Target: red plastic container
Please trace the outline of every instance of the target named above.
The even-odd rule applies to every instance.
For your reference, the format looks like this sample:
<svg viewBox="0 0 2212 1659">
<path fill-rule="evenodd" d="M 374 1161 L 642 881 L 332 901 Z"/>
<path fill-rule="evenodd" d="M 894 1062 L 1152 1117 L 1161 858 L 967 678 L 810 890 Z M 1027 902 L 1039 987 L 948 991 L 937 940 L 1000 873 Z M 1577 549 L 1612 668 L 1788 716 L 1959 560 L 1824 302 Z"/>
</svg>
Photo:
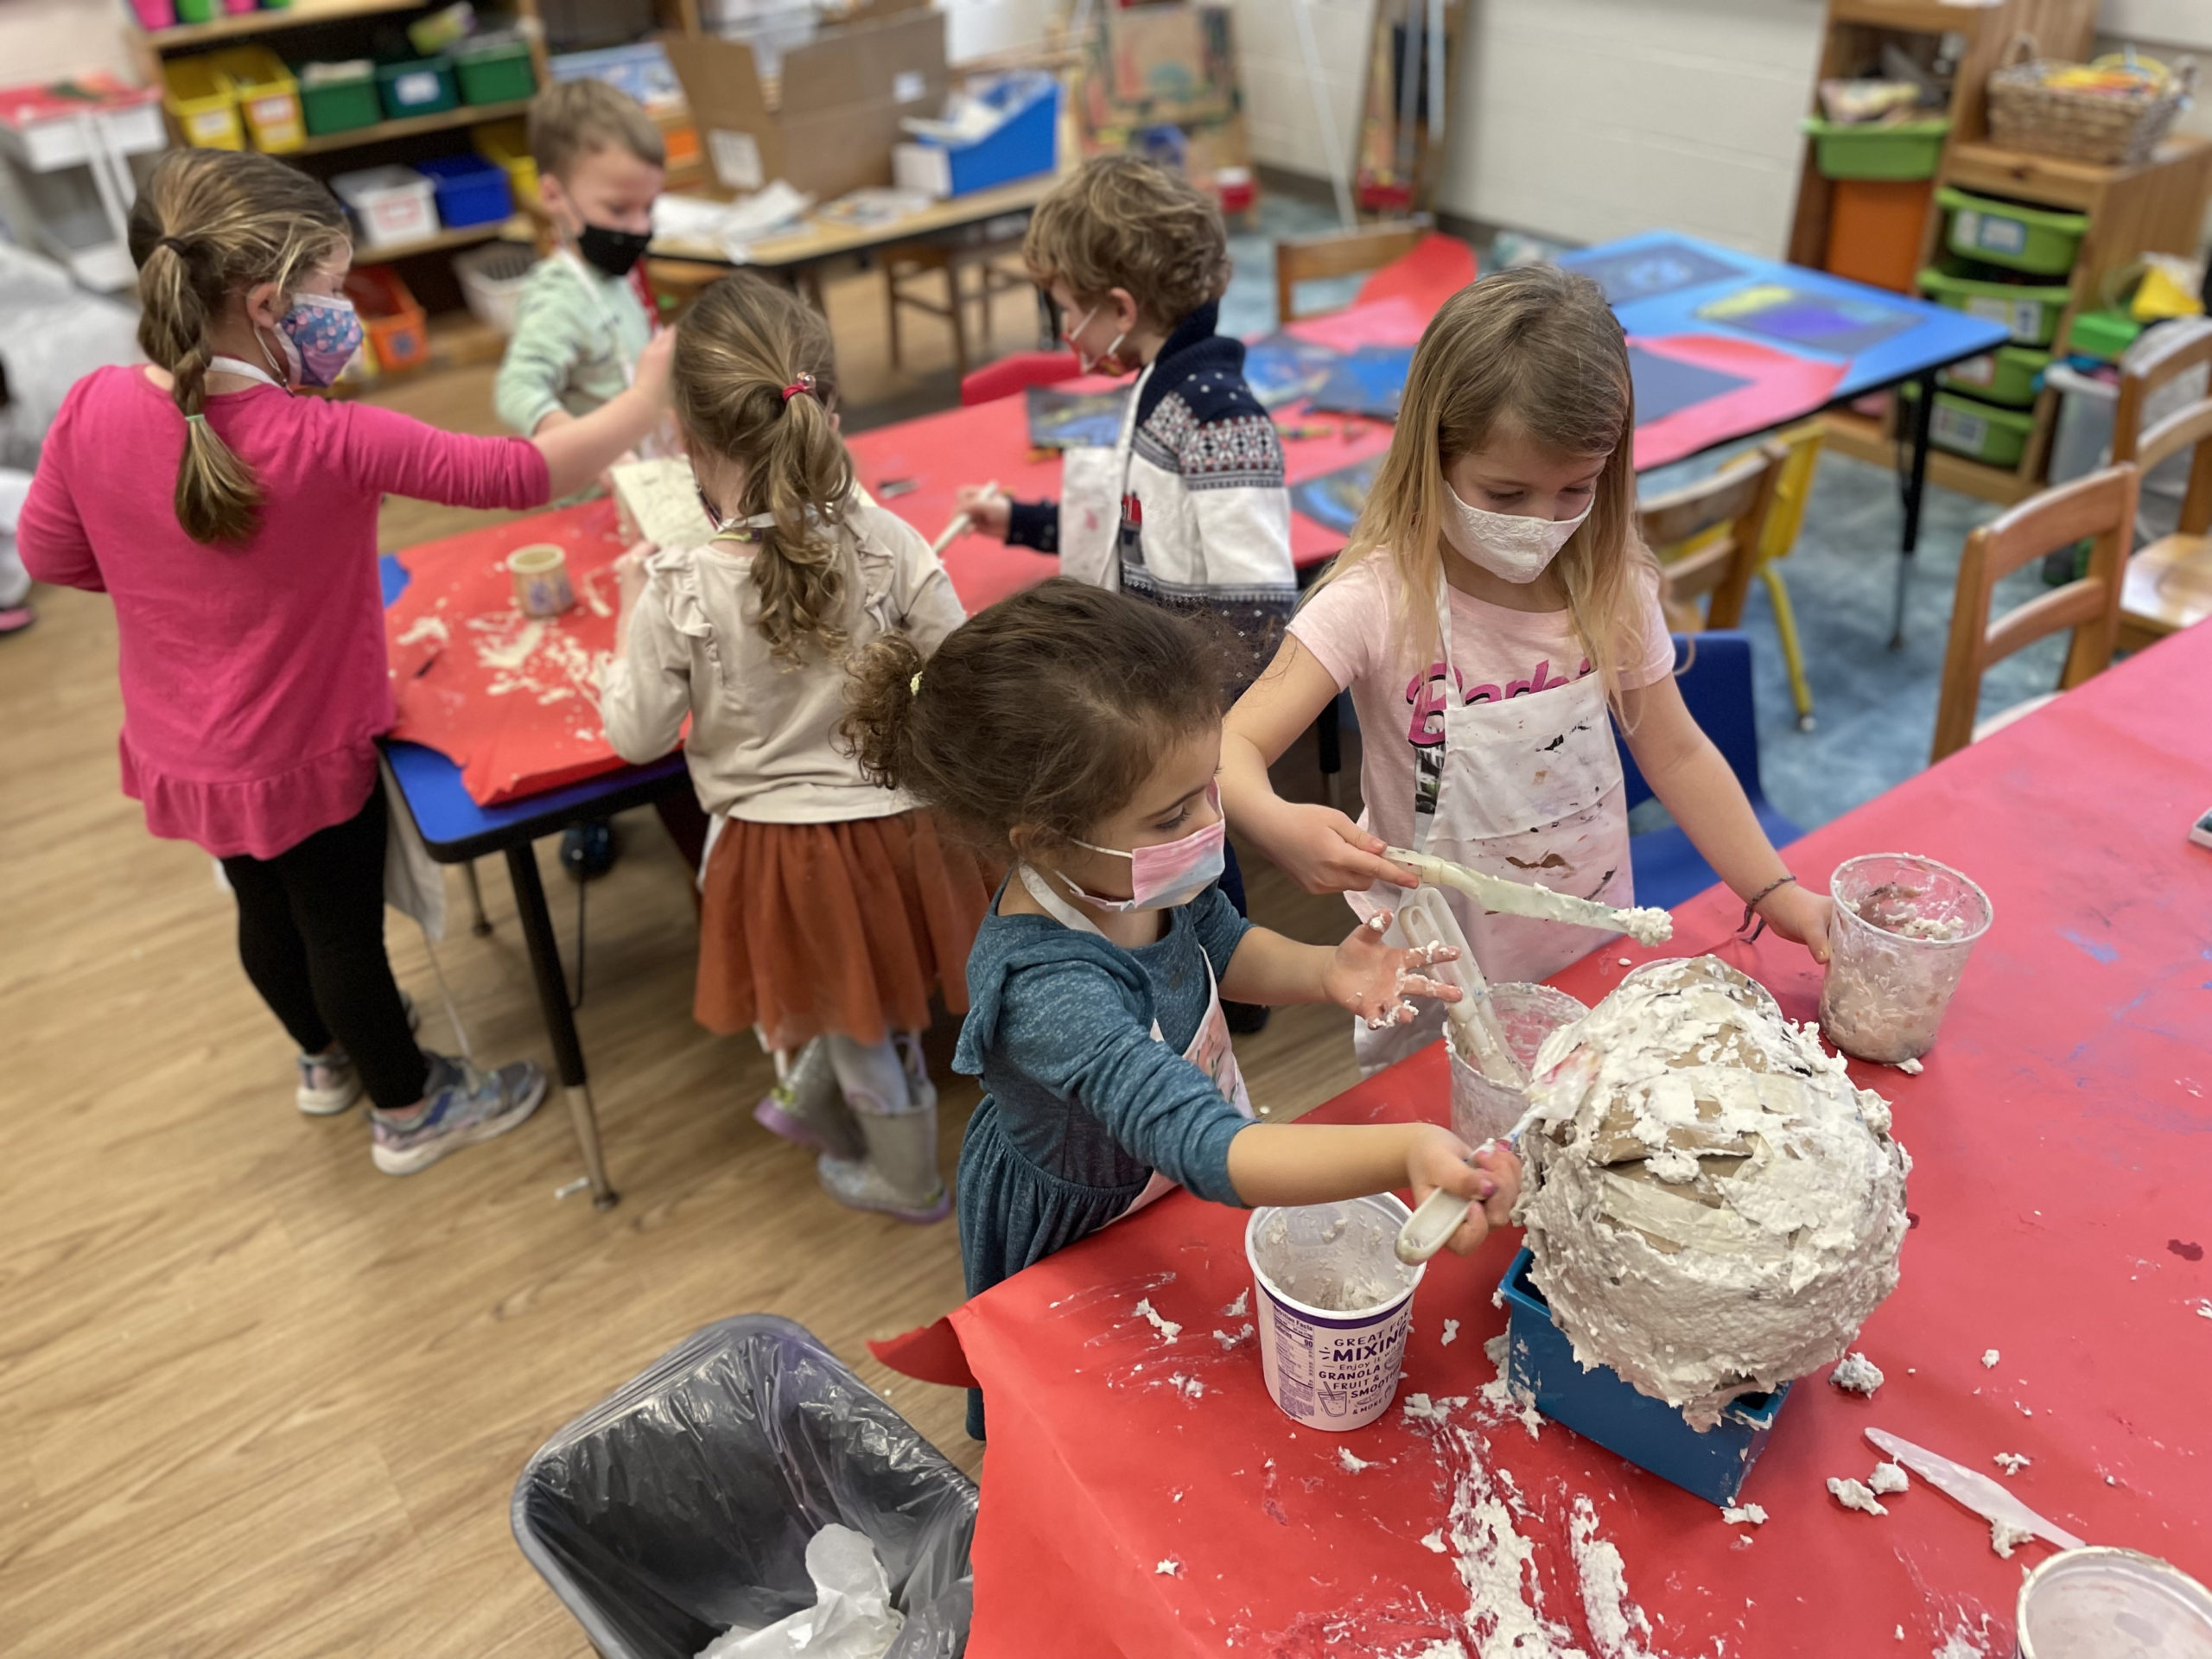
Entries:
<svg viewBox="0 0 2212 1659">
<path fill-rule="evenodd" d="M 1923 236 L 1933 188 L 1933 181 L 1836 180 L 1833 182 L 1825 267 L 1833 274 L 1901 293 L 1916 294 Z"/>
<path fill-rule="evenodd" d="M 354 268 L 346 277 L 344 289 L 362 318 L 367 341 L 381 370 L 387 372 L 418 367 L 428 362 L 429 354 L 426 314 L 392 267 L 373 264 Z"/>
</svg>

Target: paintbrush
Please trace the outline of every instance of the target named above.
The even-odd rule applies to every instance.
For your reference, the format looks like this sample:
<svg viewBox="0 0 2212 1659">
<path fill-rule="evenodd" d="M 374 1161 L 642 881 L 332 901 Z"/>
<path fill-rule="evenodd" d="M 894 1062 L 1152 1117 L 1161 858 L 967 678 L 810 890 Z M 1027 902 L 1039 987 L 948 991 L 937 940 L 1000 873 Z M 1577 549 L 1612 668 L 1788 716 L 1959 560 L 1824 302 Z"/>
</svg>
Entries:
<svg viewBox="0 0 2212 1659">
<path fill-rule="evenodd" d="M 931 550 L 933 556 L 941 556 L 950 544 L 972 527 L 973 520 L 970 512 L 963 511 L 956 515 L 932 544 Z M 982 486 L 982 499 L 988 501 L 997 498 L 999 486 L 994 479 Z"/>
</svg>

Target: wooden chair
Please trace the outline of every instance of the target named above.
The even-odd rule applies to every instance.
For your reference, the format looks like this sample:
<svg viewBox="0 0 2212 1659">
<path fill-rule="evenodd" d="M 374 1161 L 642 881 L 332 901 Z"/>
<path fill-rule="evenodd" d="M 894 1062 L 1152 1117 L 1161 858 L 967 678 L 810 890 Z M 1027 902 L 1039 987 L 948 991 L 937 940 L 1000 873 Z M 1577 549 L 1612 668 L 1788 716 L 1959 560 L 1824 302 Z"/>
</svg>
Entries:
<svg viewBox="0 0 2212 1659">
<path fill-rule="evenodd" d="M 1775 483 L 1774 494 L 1760 540 L 1758 574 L 1767 591 L 1789 677 L 1800 731 L 1814 730 L 1814 704 L 1793 607 L 1779 563 L 1792 552 L 1802 524 L 1827 428 L 1817 416 L 1777 433 L 1771 441 L 1787 453 Z"/>
<path fill-rule="evenodd" d="M 1666 581 L 1662 601 L 1671 629 L 1692 634 L 1708 627 L 1727 629 L 1738 625 L 1750 582 L 1760 562 L 1764 531 L 1788 453 L 1781 444 L 1770 442 L 1728 463 L 1711 476 L 1638 505 L 1639 527 L 1644 540 L 1659 559 Z M 1710 597 L 1702 613 L 1697 601 Z"/>
<path fill-rule="evenodd" d="M 1020 248 L 1027 220 L 1012 215 L 975 227 L 969 234 L 899 244 L 885 248 L 880 254 L 887 287 L 889 355 L 893 369 L 902 366 L 901 310 L 911 308 L 938 318 L 950 326 L 955 372 L 963 379 L 969 372 L 971 351 L 968 317 L 970 306 L 979 309 L 982 333 L 971 343 L 987 356 L 991 345 L 993 300 L 1004 294 L 1034 292 L 1030 278 L 997 263 Z M 941 276 L 944 298 L 939 302 L 926 288 Z"/>
<path fill-rule="evenodd" d="M 1353 232 L 1277 241 L 1274 252 L 1278 324 L 1290 322 L 1303 315 L 1296 308 L 1294 292 L 1298 283 L 1371 271 L 1413 251 L 1430 232 L 1430 224 L 1424 219 L 1367 227 Z"/>
<path fill-rule="evenodd" d="M 2145 474 L 2170 456 L 2194 448 L 2187 489 L 2176 531 L 2143 548 L 2128 562 L 2122 589 L 2118 646 L 2135 651 L 2212 614 L 2212 396 L 2203 397 L 2144 429 L 2147 400 L 2157 389 L 2192 368 L 2212 364 L 2212 318 L 2169 323 L 2151 338 L 2142 359 L 2124 367 L 2114 421 L 2113 458 L 2115 464 L 2132 462 Z"/>
<path fill-rule="evenodd" d="M 1965 544 L 1956 588 L 1931 751 L 1931 765 L 2038 708 L 2107 667 L 2113 655 L 2120 617 L 2124 569 L 2136 510 L 2139 475 L 2134 465 L 2123 463 L 2032 497 L 1971 532 Z M 1986 668 L 2041 638 L 2070 626 L 2074 636 L 2056 691 L 2026 702 L 1976 724 L 1981 680 Z M 2005 575 L 2088 537 L 2094 540 L 2087 575 L 2022 604 L 1998 620 L 1989 616 L 1994 587 Z"/>
</svg>

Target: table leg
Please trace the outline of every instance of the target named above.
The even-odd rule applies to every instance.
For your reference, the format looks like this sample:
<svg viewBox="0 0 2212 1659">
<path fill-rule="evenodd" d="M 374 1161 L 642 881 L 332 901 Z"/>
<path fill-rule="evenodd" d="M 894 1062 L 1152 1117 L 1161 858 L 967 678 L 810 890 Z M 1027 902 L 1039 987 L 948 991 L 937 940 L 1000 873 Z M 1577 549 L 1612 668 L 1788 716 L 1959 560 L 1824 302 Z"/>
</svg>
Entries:
<svg viewBox="0 0 2212 1659">
<path fill-rule="evenodd" d="M 1912 400 L 1910 460 L 1904 494 L 1904 527 L 1893 612 L 1893 629 L 1889 648 L 1894 651 L 1904 648 L 1906 600 L 1917 543 L 1936 384 L 1934 372 L 1923 374 L 1916 382 L 1917 396 Z"/>
<path fill-rule="evenodd" d="M 554 1049 L 558 1077 L 563 1088 L 596 1207 L 612 1208 L 618 1198 L 607 1179 L 582 1051 L 569 1002 L 567 983 L 534 855 L 534 844 L 525 842 L 505 849 L 519 918 L 527 944 L 547 1033 Z"/>
<path fill-rule="evenodd" d="M 480 938 L 488 936 L 493 930 L 486 911 L 480 880 L 474 860 L 467 860 L 462 865 L 473 910 L 472 935 Z"/>
</svg>

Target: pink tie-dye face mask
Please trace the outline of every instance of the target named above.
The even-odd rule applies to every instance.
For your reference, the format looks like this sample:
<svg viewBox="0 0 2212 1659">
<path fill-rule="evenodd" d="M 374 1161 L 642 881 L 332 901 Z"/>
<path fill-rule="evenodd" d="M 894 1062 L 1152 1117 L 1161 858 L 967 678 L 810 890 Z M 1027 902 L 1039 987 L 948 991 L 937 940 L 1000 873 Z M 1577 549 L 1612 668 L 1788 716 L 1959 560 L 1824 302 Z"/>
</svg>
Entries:
<svg viewBox="0 0 2212 1659">
<path fill-rule="evenodd" d="M 1179 906 L 1190 903 L 1221 876 L 1224 868 L 1225 820 L 1220 816 L 1218 785 L 1209 785 L 1208 799 L 1217 813 L 1213 823 L 1176 840 L 1125 851 L 1078 841 L 1074 843 L 1093 852 L 1132 860 L 1132 897 L 1123 899 L 1096 896 L 1060 878 L 1075 895 L 1094 908 L 1123 912 Z"/>
<path fill-rule="evenodd" d="M 361 345 L 365 330 L 353 302 L 340 297 L 302 294 L 277 324 L 277 332 L 296 384 L 320 388 L 332 385 Z"/>
</svg>

